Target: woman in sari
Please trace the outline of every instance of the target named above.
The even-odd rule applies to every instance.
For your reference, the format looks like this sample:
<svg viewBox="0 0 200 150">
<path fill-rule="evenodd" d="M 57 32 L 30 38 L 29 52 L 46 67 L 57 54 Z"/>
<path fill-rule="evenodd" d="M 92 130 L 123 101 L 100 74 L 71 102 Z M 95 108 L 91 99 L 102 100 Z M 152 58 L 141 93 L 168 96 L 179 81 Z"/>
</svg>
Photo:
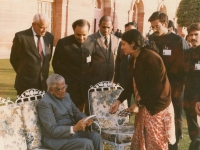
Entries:
<svg viewBox="0 0 200 150">
<path fill-rule="evenodd" d="M 136 97 L 135 102 L 132 106 L 126 110 L 131 113 L 135 113 L 136 108 L 139 107 L 139 111 L 136 115 L 135 126 L 135 131 L 132 140 L 131 146 L 131 150 L 168 150 L 168 143 L 174 144 L 176 140 L 175 138 L 174 115 L 174 111 L 173 106 L 171 100 L 171 93 L 170 84 L 167 75 L 165 66 L 161 58 L 157 53 L 152 50 L 146 48 L 145 41 L 142 35 L 138 30 L 133 29 L 126 32 L 122 35 L 122 45 L 121 47 L 125 54 L 126 55 L 130 55 L 130 71 L 131 76 L 130 78 L 133 82 L 134 88 L 134 92 Z M 126 92 L 125 88 L 124 95 Z"/>
</svg>

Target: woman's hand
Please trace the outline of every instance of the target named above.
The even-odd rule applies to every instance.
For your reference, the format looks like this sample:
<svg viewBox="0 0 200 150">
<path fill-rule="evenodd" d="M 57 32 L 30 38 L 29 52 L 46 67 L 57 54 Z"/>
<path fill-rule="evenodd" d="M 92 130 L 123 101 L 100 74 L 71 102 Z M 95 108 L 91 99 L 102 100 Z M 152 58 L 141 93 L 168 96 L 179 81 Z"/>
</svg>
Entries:
<svg viewBox="0 0 200 150">
<path fill-rule="evenodd" d="M 127 111 L 133 114 L 135 114 L 139 112 L 139 108 L 137 104 L 133 104 L 131 107 L 127 108 Z"/>
<path fill-rule="evenodd" d="M 116 100 L 110 107 L 110 113 L 113 114 L 117 112 L 120 104 L 122 103 L 118 100 Z"/>
</svg>

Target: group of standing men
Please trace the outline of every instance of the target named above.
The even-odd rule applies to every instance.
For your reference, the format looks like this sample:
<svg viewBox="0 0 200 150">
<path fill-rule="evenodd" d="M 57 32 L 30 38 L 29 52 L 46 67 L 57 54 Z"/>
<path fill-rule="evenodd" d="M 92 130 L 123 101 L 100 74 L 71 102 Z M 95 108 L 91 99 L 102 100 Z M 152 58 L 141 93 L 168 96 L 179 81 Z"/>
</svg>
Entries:
<svg viewBox="0 0 200 150">
<path fill-rule="evenodd" d="M 161 12 L 155 12 L 150 16 L 149 20 L 151 27 L 154 32 L 149 38 L 149 41 L 155 41 L 156 45 L 159 50 L 159 54 L 162 58 L 164 62 L 167 71 L 167 75 L 169 79 L 171 87 L 171 96 L 175 114 L 175 121 L 176 143 L 173 145 L 169 145 L 169 150 L 178 150 L 178 144 L 183 135 L 182 130 L 182 120 L 183 108 L 185 111 L 188 126 L 188 130 L 189 136 L 192 142 L 190 143 L 189 150 L 200 150 L 200 142 L 199 138 L 200 136 L 198 131 L 199 129 L 197 124 L 197 114 L 199 114 L 200 90 L 200 29 L 200 23 L 193 23 L 187 28 L 189 40 L 192 46 L 190 49 L 189 45 L 186 40 L 172 32 L 168 31 L 167 26 L 168 28 L 168 18 L 166 14 Z M 195 110 L 195 104 L 196 106 L 196 113 Z"/>
<path fill-rule="evenodd" d="M 102 81 L 112 81 L 114 73 L 114 61 L 117 54 L 117 51 L 119 40 L 118 38 L 111 34 L 112 28 L 112 22 L 111 17 L 105 16 L 100 19 L 99 25 L 99 31 L 89 36 L 88 35 L 90 27 L 89 23 L 85 20 L 81 19 L 74 22 L 72 26 L 73 26 L 74 34 L 59 40 L 56 47 L 52 63 L 53 68 L 55 73 L 62 75 L 65 79 L 68 86 L 68 91 L 72 99 L 77 107 L 82 111 L 84 105 L 87 100 L 87 93 L 89 86 L 94 85 Z"/>
<path fill-rule="evenodd" d="M 72 100 L 79 109 L 79 110 L 83 111 L 84 104 L 87 102 L 87 92 L 90 86 L 102 81 L 112 81 L 121 83 L 124 88 L 128 88 L 133 85 L 124 79 L 126 79 L 129 56 L 124 56 L 121 50 L 118 38 L 111 34 L 112 28 L 112 21 L 110 16 L 103 16 L 99 22 L 99 30 L 95 33 L 88 36 L 90 25 L 88 21 L 81 19 L 74 22 L 72 26 L 74 34 L 61 39 L 57 43 L 54 54 L 52 64 L 54 72 L 63 76 L 68 87 L 67 90 Z M 198 130 L 193 121 L 197 121 L 196 119 L 195 106 L 196 102 L 200 101 L 200 73 L 200 23 L 192 24 L 188 27 L 188 35 L 193 48 L 189 48 L 188 43 L 180 36 L 168 31 L 168 18 L 166 14 L 161 12 L 154 12 L 150 17 L 148 21 L 151 23 L 151 28 L 154 32 L 149 38 L 149 42 L 154 41 L 164 62 L 169 80 L 171 85 L 172 95 L 171 95 L 175 113 L 176 141 L 175 145 L 169 145 L 169 150 L 177 150 L 179 141 L 182 137 L 182 112 L 183 102 L 181 98 L 182 97 L 185 83 L 184 107 L 188 124 L 189 135 L 192 141 L 190 147 L 191 150 L 198 145 L 196 141 Z M 49 63 L 52 55 L 53 43 L 53 35 L 47 31 L 48 21 L 44 14 L 36 14 L 33 20 L 32 27 L 27 30 L 16 33 L 13 42 L 10 59 L 12 65 L 16 73 L 15 87 L 19 96 L 25 89 L 34 88 L 45 91 L 47 90 L 46 81 L 48 77 L 49 69 Z M 120 103 L 125 99 L 130 99 L 132 92 L 125 96 L 123 95 L 111 106 L 111 113 L 116 112 Z M 132 22 L 125 25 L 125 29 L 131 28 L 132 24 L 134 29 L 137 29 L 137 24 Z M 196 107 L 199 107 L 198 102 Z"/>
<path fill-rule="evenodd" d="M 90 26 L 89 22 L 83 19 L 75 21 L 72 26 L 73 28 L 74 34 L 66 37 L 59 40 L 56 46 L 52 62 L 54 72 L 63 76 L 68 86 L 68 91 L 73 101 L 80 110 L 82 111 L 84 103 L 87 99 L 87 92 L 90 86 L 102 81 L 112 81 L 114 73 L 114 61 L 117 54 L 119 39 L 111 33 L 112 29 L 112 21 L 110 16 L 103 16 L 99 23 L 99 31 L 93 34 L 88 37 Z M 32 26 L 30 29 L 16 33 L 11 52 L 10 61 L 17 74 L 15 82 L 15 86 L 18 95 L 22 94 L 26 89 L 35 88 L 43 91 L 47 91 L 46 82 L 49 71 L 49 63 L 52 55 L 53 41 L 53 35 L 46 31 L 48 22 L 47 18 L 42 14 L 36 14 L 33 20 Z M 42 44 L 43 53 L 43 60 L 40 56 L 39 51 L 38 37 L 41 37 L 40 40 Z"/>
</svg>

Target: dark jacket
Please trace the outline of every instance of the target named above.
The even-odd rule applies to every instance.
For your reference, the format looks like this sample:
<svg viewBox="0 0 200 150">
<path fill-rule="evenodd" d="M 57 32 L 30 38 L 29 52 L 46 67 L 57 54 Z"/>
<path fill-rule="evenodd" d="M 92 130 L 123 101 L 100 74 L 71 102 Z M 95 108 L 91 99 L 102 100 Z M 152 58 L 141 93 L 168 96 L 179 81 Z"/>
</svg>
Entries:
<svg viewBox="0 0 200 150">
<path fill-rule="evenodd" d="M 155 36 L 155 34 L 150 35 L 149 39 L 150 43 L 152 41 L 154 41 L 159 50 L 159 54 L 163 60 L 164 63 L 166 68 L 168 77 L 172 88 L 172 98 L 178 98 L 177 95 L 180 97 L 183 90 L 183 86 L 185 79 L 183 66 L 184 62 L 184 50 L 189 49 L 189 45 L 188 44 L 182 37 L 171 32 L 168 32 L 166 35 L 162 36 Z M 164 54 L 165 52 L 165 50 L 170 50 L 171 54 L 169 55 Z"/>
<path fill-rule="evenodd" d="M 123 88 L 127 88 L 131 86 L 133 86 L 133 85 L 129 80 L 130 73 L 129 72 L 129 64 L 130 56 L 124 54 L 123 50 L 121 48 L 121 41 L 118 48 L 118 50 L 117 55 L 115 63 L 115 70 L 114 81 L 115 83 L 119 83 Z M 131 96 L 133 92 L 134 91 L 130 91 L 125 98 L 125 99 L 129 99 Z"/>
<path fill-rule="evenodd" d="M 185 57 L 184 55 L 185 60 L 184 69 L 186 76 L 185 90 L 184 95 L 184 99 L 187 100 L 192 101 L 192 100 L 196 101 L 200 101 L 200 70 L 195 67 L 195 65 L 200 64 L 200 46 L 196 47 L 198 48 L 191 48 L 185 51 Z"/>
<path fill-rule="evenodd" d="M 44 39 L 45 47 L 45 53 L 46 53 L 43 66 L 41 68 L 41 61 L 40 56 L 36 47 L 36 46 L 33 35 L 32 28 L 16 33 L 13 42 L 12 49 L 11 47 L 10 61 L 16 73 L 15 84 L 16 91 L 17 90 L 24 91 L 31 88 L 35 88 L 41 90 L 47 90 L 46 79 L 48 78 L 49 70 L 49 63 L 52 55 L 53 43 L 53 36 L 51 33 L 47 32 L 43 38 Z"/>
<path fill-rule="evenodd" d="M 89 88 L 89 82 L 88 84 L 89 78 L 89 64 L 86 60 L 89 55 L 89 50 L 91 46 L 88 42 L 87 40 L 82 44 L 77 41 L 74 36 L 75 35 L 71 35 L 66 37 L 59 40 L 56 46 L 55 52 L 53 58 L 52 64 L 54 72 L 63 76 L 65 79 L 66 84 L 68 84 L 68 88 L 67 91 L 69 92 L 71 97 L 73 101 L 76 105 L 80 105 L 84 103 L 87 98 L 87 91 Z"/>
<path fill-rule="evenodd" d="M 169 81 L 167 75 L 166 69 L 164 65 L 163 61 L 159 55 L 151 50 L 149 50 L 143 49 L 138 56 L 135 65 L 135 67 L 133 67 L 133 62 L 134 62 L 133 58 L 131 58 L 130 63 L 130 71 L 131 73 L 129 79 L 133 84 L 133 78 L 134 76 L 136 86 L 140 96 L 141 100 L 140 99 L 140 104 L 145 106 L 152 116 L 153 115 L 157 113 L 158 113 L 168 107 L 171 101 L 171 90 Z M 120 102 L 124 100 L 124 96 L 131 90 L 133 90 L 133 85 L 123 91 L 119 98 Z"/>
<path fill-rule="evenodd" d="M 91 52 L 92 59 L 90 64 L 90 68 L 89 72 L 90 76 L 90 85 L 94 85 L 102 81 L 113 81 L 114 75 L 114 71 L 115 61 L 117 53 L 117 50 L 119 42 L 118 38 L 111 34 L 110 36 L 110 40 L 109 51 L 108 53 L 104 44 L 98 31 L 98 32 L 95 33 L 89 36 L 88 38 L 92 44 L 93 48 L 92 47 L 90 54 Z"/>
</svg>

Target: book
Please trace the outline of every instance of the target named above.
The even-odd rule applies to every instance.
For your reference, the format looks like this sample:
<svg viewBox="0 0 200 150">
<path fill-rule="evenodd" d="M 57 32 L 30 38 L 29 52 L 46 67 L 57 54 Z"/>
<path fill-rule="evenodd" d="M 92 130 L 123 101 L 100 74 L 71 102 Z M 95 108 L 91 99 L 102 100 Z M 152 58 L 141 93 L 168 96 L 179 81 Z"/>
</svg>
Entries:
<svg viewBox="0 0 200 150">
<path fill-rule="evenodd" d="M 91 115 L 87 117 L 83 120 L 86 121 L 87 121 L 87 120 L 92 118 L 97 116 L 95 115 Z"/>
</svg>

